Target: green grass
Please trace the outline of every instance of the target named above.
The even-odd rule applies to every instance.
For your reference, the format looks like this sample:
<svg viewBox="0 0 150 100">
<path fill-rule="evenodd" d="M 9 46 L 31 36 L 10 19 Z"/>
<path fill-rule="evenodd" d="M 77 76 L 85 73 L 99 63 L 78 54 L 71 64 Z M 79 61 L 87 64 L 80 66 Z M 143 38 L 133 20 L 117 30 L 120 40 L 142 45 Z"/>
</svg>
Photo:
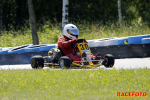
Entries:
<svg viewBox="0 0 150 100">
<path fill-rule="evenodd" d="M 81 23 L 73 23 L 79 28 L 79 32 L 80 32 L 79 38 L 84 38 L 87 40 L 99 39 L 103 38 L 120 37 L 132 36 L 139 35 L 150 34 L 150 29 L 148 25 L 146 24 L 138 23 L 140 24 L 135 23 L 131 25 L 126 25 L 124 24 L 121 29 L 119 27 L 117 23 L 115 24 L 109 24 L 105 25 L 105 26 L 98 22 L 92 23 L 84 22 L 84 21 Z M 6 31 L 4 30 L 0 36 L 0 47 L 14 47 L 23 45 L 28 44 L 33 44 L 32 41 L 31 30 L 25 25 L 26 26 L 19 30 L 17 30 L 17 31 L 12 28 L 10 31 Z M 62 35 L 61 23 L 54 24 L 50 23 L 47 22 L 45 25 L 40 25 L 42 26 L 38 27 L 37 34 L 38 32 L 39 42 L 41 44 L 56 44 L 58 40 Z"/>
<path fill-rule="evenodd" d="M 64 69 L 60 70 L 55 70 L 33 69 L 31 70 L 0 70 L 0 100 L 113 100 L 120 99 L 127 100 L 125 99 L 140 100 L 149 100 L 150 98 L 150 83 L 149 85 L 150 79 L 150 69 L 143 69 L 121 70 L 114 70 L 116 69 L 110 70 L 103 69 L 95 70 L 68 70 Z M 144 97 L 117 97 L 117 92 L 146 92 L 148 96 Z"/>
</svg>

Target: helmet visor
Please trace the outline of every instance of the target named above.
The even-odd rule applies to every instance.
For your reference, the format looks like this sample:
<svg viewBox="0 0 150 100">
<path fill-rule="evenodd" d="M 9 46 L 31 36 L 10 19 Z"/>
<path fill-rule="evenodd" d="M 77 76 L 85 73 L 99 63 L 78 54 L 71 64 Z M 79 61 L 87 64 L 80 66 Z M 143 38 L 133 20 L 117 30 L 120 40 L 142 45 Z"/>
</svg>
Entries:
<svg viewBox="0 0 150 100">
<path fill-rule="evenodd" d="M 79 32 L 79 30 L 77 29 L 67 29 L 68 34 L 69 34 L 76 37 L 77 38 L 78 38 Z"/>
</svg>

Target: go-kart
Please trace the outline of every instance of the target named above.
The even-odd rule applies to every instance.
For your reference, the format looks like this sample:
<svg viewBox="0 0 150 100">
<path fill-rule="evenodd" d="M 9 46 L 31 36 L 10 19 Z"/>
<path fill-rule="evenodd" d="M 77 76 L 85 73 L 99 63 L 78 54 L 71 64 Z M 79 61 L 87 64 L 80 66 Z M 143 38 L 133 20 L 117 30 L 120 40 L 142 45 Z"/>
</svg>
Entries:
<svg viewBox="0 0 150 100">
<path fill-rule="evenodd" d="M 106 54 L 103 58 L 102 56 L 98 56 L 99 59 L 95 60 L 91 60 L 91 52 L 88 44 L 85 39 L 78 39 L 77 42 L 79 42 L 75 45 L 72 45 L 73 48 L 78 48 L 78 52 L 79 51 L 77 54 L 82 57 L 81 61 L 72 61 L 69 57 L 65 56 L 64 55 L 61 49 L 59 48 L 53 48 L 48 52 L 48 56 L 45 56 L 43 57 L 39 55 L 36 55 L 31 58 L 31 64 L 32 68 L 43 68 L 44 66 L 51 67 L 56 67 L 56 68 L 58 67 L 63 68 L 63 67 L 67 68 L 74 67 L 80 67 L 85 68 L 94 67 L 98 67 L 102 65 L 103 65 L 107 68 L 113 67 L 115 60 L 113 56 L 114 55 L 108 54 Z"/>
</svg>

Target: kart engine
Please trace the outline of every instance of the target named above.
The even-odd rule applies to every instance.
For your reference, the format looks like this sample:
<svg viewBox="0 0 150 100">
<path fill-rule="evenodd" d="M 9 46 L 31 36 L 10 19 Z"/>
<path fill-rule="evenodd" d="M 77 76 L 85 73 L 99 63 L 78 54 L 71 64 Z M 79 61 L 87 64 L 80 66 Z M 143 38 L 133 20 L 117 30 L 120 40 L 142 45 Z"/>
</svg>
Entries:
<svg viewBox="0 0 150 100">
<path fill-rule="evenodd" d="M 52 63 L 58 63 L 59 58 L 60 60 L 61 54 L 60 50 L 56 48 L 57 49 L 53 49 L 48 52 L 49 59 L 48 57 L 49 61 L 48 59 L 49 62 L 48 63 L 54 62 Z"/>
</svg>

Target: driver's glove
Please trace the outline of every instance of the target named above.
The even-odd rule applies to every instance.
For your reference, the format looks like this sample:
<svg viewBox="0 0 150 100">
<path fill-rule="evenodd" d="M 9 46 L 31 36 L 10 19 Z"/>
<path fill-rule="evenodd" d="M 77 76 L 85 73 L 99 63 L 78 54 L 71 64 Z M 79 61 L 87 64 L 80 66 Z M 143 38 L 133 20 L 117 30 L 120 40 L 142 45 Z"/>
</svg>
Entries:
<svg viewBox="0 0 150 100">
<path fill-rule="evenodd" d="M 77 39 L 73 39 L 72 41 L 71 39 L 71 43 L 76 44 L 77 43 Z"/>
</svg>

